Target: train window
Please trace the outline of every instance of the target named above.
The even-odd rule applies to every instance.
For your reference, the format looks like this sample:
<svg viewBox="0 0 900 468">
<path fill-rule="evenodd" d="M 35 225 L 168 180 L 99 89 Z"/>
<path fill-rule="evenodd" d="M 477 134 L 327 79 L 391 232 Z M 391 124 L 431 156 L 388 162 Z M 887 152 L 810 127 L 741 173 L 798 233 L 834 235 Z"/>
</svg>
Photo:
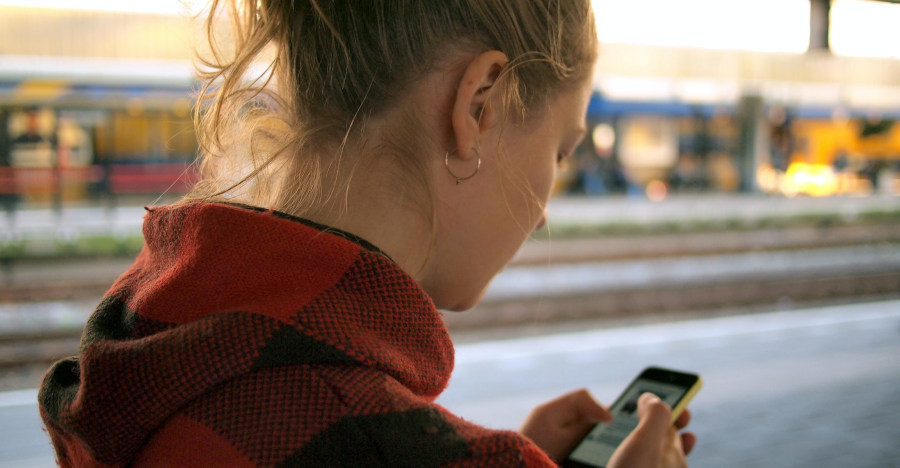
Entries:
<svg viewBox="0 0 900 468">
<path fill-rule="evenodd" d="M 168 112 L 156 111 L 145 111 L 138 115 L 133 115 L 127 112 L 116 111 L 111 114 L 108 124 L 97 127 L 97 156 L 100 160 L 125 162 L 152 161 L 166 161 L 171 160 L 182 161 L 191 160 L 198 149 L 190 117 L 178 117 Z"/>
<path fill-rule="evenodd" d="M 652 116 L 636 116 L 620 119 L 621 139 L 620 160 L 630 180 L 645 187 L 651 181 L 665 178 L 668 173 L 675 164 L 678 154 L 678 134 L 676 123 L 671 118 Z"/>
<path fill-rule="evenodd" d="M 187 160 L 193 158 L 197 150 L 197 143 L 193 127 L 193 122 L 188 118 L 181 118 L 169 117 L 164 120 L 165 126 L 166 144 L 166 148 L 171 159 L 176 159 Z"/>
<path fill-rule="evenodd" d="M 56 118 L 55 113 L 49 109 L 29 109 L 12 112 L 9 117 L 6 130 L 9 138 L 9 155 L 10 165 L 20 167 L 52 167 L 55 163 L 56 154 L 54 150 L 56 135 L 55 136 Z"/>
</svg>

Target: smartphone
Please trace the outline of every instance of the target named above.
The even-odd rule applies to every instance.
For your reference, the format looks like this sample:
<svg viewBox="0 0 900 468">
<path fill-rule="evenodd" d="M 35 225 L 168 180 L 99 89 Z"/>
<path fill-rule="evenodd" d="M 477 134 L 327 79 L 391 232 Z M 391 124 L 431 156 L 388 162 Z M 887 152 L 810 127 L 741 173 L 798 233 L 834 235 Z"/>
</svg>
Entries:
<svg viewBox="0 0 900 468">
<path fill-rule="evenodd" d="M 703 384 L 701 378 L 695 374 L 656 367 L 648 367 L 635 378 L 613 404 L 610 410 L 614 418 L 612 422 L 596 424 L 575 448 L 563 464 L 563 468 L 604 468 L 618 446 L 633 430 L 638 425 L 637 402 L 642 393 L 652 392 L 672 408 L 672 423 L 674 423 Z"/>
</svg>

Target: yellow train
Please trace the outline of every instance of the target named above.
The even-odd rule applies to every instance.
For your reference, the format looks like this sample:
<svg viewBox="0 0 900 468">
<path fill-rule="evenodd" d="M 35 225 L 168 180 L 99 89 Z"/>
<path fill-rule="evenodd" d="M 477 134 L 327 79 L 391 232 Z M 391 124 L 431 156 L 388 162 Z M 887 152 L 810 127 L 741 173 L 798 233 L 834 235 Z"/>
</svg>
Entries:
<svg viewBox="0 0 900 468">
<path fill-rule="evenodd" d="M 672 193 L 758 191 L 789 196 L 865 195 L 875 193 L 900 193 L 900 123 L 897 112 L 868 115 L 857 109 L 852 112 L 823 108 L 787 108 L 776 105 L 765 105 L 755 139 L 753 161 L 745 161 L 741 115 L 736 105 L 706 106 L 667 102 L 626 103 L 606 101 L 595 96 L 588 117 L 593 130 L 561 176 L 559 191 L 592 195 L 610 193 L 644 194 L 651 199 L 661 199 Z"/>
<path fill-rule="evenodd" d="M 790 123 L 789 164 L 782 172 L 771 165 L 763 165 L 758 169 L 759 188 L 769 192 L 780 192 L 790 196 L 801 194 L 816 196 L 869 194 L 874 192 L 889 193 L 900 193 L 900 186 L 896 176 L 900 169 L 900 123 L 889 119 L 870 117 L 853 119 L 837 116 L 832 118 L 808 119 L 798 119 Z M 780 142 L 776 138 L 773 142 L 776 148 Z"/>
</svg>

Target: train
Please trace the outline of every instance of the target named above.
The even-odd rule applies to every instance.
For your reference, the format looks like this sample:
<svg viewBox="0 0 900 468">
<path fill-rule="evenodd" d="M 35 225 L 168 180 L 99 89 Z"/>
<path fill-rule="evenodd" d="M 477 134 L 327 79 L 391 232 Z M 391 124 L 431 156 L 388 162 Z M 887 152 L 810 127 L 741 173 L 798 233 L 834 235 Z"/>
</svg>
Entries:
<svg viewBox="0 0 900 468">
<path fill-rule="evenodd" d="M 559 175 L 557 193 L 586 195 L 633 194 L 660 200 L 673 193 L 758 191 L 789 196 L 818 196 L 899 191 L 896 175 L 900 170 L 900 111 L 876 113 L 834 105 L 811 108 L 764 102 L 759 119 L 761 142 L 750 166 L 742 158 L 745 119 L 739 102 L 694 102 L 665 99 L 616 99 L 597 89 L 588 108 L 589 135 Z M 67 201 L 135 194 L 181 194 L 188 190 L 195 179 L 191 166 L 199 149 L 192 125 L 193 97 L 198 87 L 188 63 L 137 65 L 109 63 L 98 76 L 96 64 L 84 64 L 72 59 L 48 70 L 26 62 L 11 66 L 9 59 L 0 64 L 0 197 L 21 202 Z"/>
<path fill-rule="evenodd" d="M 876 193 L 900 193 L 900 109 L 852 109 L 839 104 L 813 107 L 792 105 L 756 98 L 761 104 L 757 115 L 748 119 L 741 102 L 695 103 L 670 100 L 624 101 L 609 100 L 599 93 L 593 97 L 587 118 L 593 130 L 579 149 L 578 156 L 563 173 L 558 185 L 559 191 L 591 195 L 609 193 L 639 193 L 653 199 L 661 199 L 671 193 L 694 193 L 747 191 L 792 196 L 866 195 Z M 756 125 L 753 149 L 747 155 L 745 126 Z"/>
<path fill-rule="evenodd" d="M 192 122 L 192 96 L 197 86 L 189 64 L 175 63 L 134 64 L 110 61 L 102 63 L 65 59 L 59 60 L 49 67 L 38 58 L 5 58 L 0 64 L 0 195 L 8 199 L 30 202 L 52 201 L 60 202 L 130 194 L 184 193 L 195 180 L 190 167 L 198 149 Z"/>
</svg>

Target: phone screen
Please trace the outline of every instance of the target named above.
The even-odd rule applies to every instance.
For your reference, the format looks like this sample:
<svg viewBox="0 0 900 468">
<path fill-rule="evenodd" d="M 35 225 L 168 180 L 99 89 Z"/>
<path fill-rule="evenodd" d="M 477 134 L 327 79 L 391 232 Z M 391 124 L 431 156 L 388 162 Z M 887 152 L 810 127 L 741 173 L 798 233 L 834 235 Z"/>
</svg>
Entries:
<svg viewBox="0 0 900 468">
<path fill-rule="evenodd" d="M 672 381 L 662 381 L 648 377 L 648 372 L 646 371 L 636 378 L 610 409 L 615 419 L 609 423 L 600 423 L 595 426 L 569 456 L 567 466 L 605 467 L 613 453 L 622 441 L 632 432 L 639 422 L 637 407 L 638 400 L 641 395 L 648 392 L 655 394 L 673 409 L 691 389 L 693 385 L 685 383 Z"/>
</svg>

